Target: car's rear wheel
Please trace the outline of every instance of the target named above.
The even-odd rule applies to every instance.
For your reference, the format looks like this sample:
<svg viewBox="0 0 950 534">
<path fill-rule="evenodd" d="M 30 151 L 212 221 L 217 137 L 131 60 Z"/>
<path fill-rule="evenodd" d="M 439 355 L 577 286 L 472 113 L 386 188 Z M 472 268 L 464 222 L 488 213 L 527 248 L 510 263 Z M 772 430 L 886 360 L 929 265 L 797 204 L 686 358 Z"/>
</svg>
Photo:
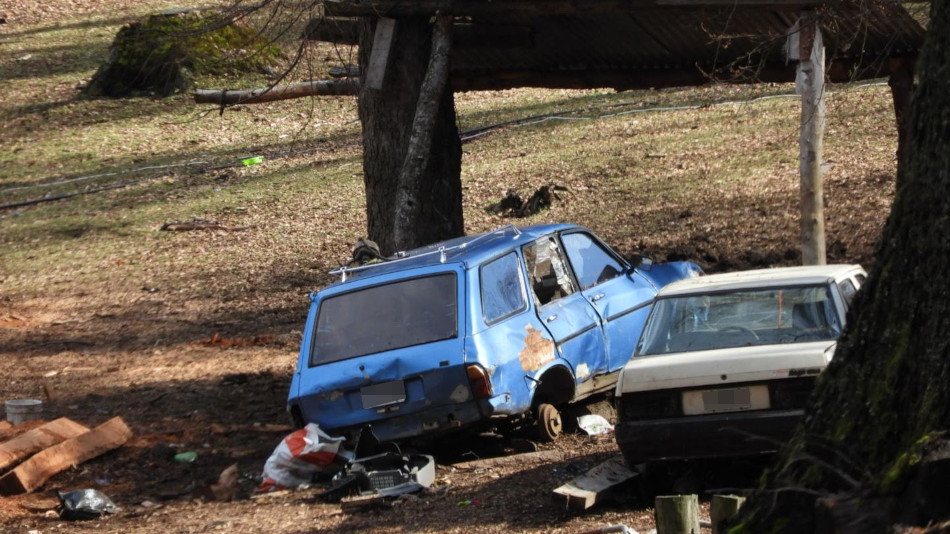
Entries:
<svg viewBox="0 0 950 534">
<path fill-rule="evenodd" d="M 546 442 L 554 441 L 562 432 L 562 422 L 560 413 L 554 405 L 543 403 L 537 407 L 536 414 L 536 424 L 539 440 Z"/>
</svg>

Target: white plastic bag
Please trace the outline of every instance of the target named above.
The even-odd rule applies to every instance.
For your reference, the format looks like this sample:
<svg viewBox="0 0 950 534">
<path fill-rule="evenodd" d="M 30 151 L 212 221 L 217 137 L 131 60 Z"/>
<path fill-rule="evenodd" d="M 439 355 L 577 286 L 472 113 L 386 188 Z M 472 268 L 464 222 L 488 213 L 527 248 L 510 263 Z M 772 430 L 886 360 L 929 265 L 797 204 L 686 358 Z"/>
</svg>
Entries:
<svg viewBox="0 0 950 534">
<path fill-rule="evenodd" d="M 332 437 L 325 433 L 314 423 L 310 423 L 305 427 L 286 436 L 276 448 L 265 464 L 263 471 L 263 480 L 256 492 L 268 492 L 283 489 L 295 489 L 310 482 L 315 473 L 331 473 L 340 467 L 345 458 L 341 457 L 340 445 L 344 438 Z"/>
</svg>

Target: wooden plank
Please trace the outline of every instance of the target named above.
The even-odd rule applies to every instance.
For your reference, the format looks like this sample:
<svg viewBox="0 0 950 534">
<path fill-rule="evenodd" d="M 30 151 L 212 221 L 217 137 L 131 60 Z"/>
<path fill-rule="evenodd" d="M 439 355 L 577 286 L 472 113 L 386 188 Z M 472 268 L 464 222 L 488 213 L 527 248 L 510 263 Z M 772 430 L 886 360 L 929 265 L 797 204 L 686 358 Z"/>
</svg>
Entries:
<svg viewBox="0 0 950 534">
<path fill-rule="evenodd" d="M 0 471 L 42 450 L 89 431 L 88 428 L 67 418 L 60 418 L 28 431 L 0 444 Z"/>
<path fill-rule="evenodd" d="M 618 455 L 596 466 L 580 476 L 553 490 L 555 501 L 574 511 L 581 511 L 591 508 L 608 493 L 611 488 L 638 475 L 626 466 L 622 457 Z"/>
<path fill-rule="evenodd" d="M 380 90 L 382 88 L 391 48 L 392 46 L 396 21 L 390 18 L 380 18 L 377 22 L 369 63 L 364 82 L 366 88 Z"/>
<path fill-rule="evenodd" d="M 9 429 L 13 426 L 9 421 L 5 420 L 0 420 L 0 433 Z"/>
<path fill-rule="evenodd" d="M 0 478 L 0 495 L 12 495 L 30 492 L 39 487 L 54 475 L 66 469 L 119 447 L 129 440 L 133 433 L 120 417 L 115 417 L 93 429 L 48 448 L 36 454 L 13 470 Z"/>
</svg>

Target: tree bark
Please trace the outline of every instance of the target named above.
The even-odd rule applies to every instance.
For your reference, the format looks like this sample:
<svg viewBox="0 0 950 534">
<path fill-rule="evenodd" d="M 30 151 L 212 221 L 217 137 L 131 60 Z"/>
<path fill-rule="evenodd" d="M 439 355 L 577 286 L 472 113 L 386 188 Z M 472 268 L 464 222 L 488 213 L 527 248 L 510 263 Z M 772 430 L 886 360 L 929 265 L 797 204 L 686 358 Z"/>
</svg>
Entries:
<svg viewBox="0 0 950 534">
<path fill-rule="evenodd" d="M 367 203 L 367 231 L 369 238 L 377 242 L 383 254 L 390 254 L 400 248 L 409 248 L 462 235 L 463 231 L 461 196 L 461 142 L 457 129 L 452 89 L 447 83 L 441 91 L 428 145 L 428 154 L 417 184 L 408 197 L 414 201 L 402 242 L 397 245 L 395 240 L 396 204 L 400 173 L 406 161 L 417 107 L 430 56 L 432 28 L 427 17 L 399 18 L 381 91 L 362 86 L 359 96 L 359 112 L 363 130 L 364 154 L 364 179 Z M 375 19 L 366 18 L 361 23 L 359 56 L 361 72 L 367 72 L 375 28 Z"/>
<path fill-rule="evenodd" d="M 756 495 L 744 508 L 737 523 L 740 532 L 813 532 L 816 499 L 836 493 L 855 496 L 869 511 L 896 513 L 897 506 L 882 509 L 881 498 L 895 503 L 914 471 L 915 458 L 920 458 L 922 443 L 934 438 L 936 430 L 950 428 L 950 280 L 946 275 L 950 257 L 950 35 L 950 1 L 939 0 L 932 3 L 928 35 L 922 51 L 911 120 L 912 140 L 908 147 L 905 174 L 899 186 L 870 277 L 857 296 L 849 315 L 849 325 L 838 345 L 836 355 L 820 379 L 807 410 L 805 420 Z M 878 521 L 878 532 L 885 532 L 894 515 L 889 521 Z M 849 530 L 836 523 L 838 532 Z"/>
</svg>

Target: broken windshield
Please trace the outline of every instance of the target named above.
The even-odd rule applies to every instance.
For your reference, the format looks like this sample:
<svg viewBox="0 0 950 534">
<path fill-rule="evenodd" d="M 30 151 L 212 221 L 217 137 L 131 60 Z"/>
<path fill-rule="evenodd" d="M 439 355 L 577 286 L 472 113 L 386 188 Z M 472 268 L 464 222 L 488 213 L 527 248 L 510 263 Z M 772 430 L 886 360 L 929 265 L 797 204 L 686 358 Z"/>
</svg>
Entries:
<svg viewBox="0 0 950 534">
<path fill-rule="evenodd" d="M 637 355 L 651 355 L 747 346 L 806 342 L 837 339 L 842 329 L 829 286 L 809 286 L 736 291 L 710 294 L 680 296 L 658 300 L 645 328 Z"/>
<path fill-rule="evenodd" d="M 457 337 L 457 282 L 454 272 L 432 276 L 410 279 L 353 291 L 325 299 L 320 306 L 310 359 L 310 366 Z"/>
</svg>

